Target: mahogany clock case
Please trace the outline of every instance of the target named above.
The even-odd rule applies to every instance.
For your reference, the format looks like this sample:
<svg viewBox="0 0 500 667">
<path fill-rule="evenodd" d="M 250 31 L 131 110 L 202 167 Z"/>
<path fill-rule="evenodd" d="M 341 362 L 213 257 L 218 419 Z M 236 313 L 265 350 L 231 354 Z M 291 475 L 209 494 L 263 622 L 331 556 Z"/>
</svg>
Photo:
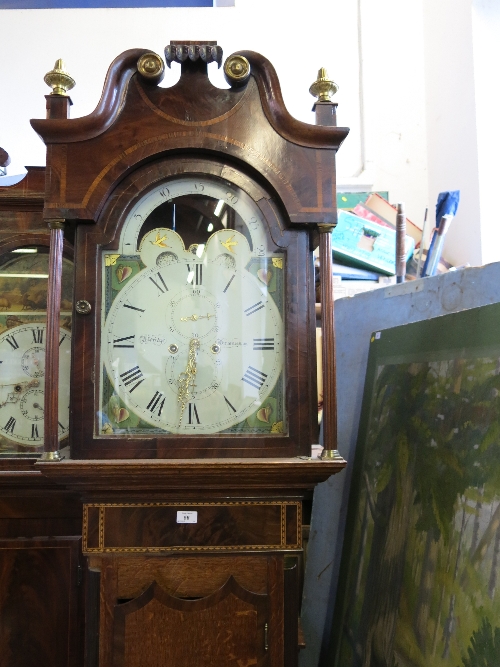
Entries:
<svg viewBox="0 0 500 667">
<path fill-rule="evenodd" d="M 349 131 L 345 128 L 312 126 L 292 119 L 284 106 L 273 65 L 257 53 L 241 52 L 252 68 L 247 84 L 220 91 L 210 84 L 201 54 L 219 52 L 214 43 L 172 43 L 168 52 L 180 54 L 182 77 L 174 87 L 166 90 L 143 78 L 138 67 L 139 58 L 162 60 L 144 49 L 127 50 L 112 62 L 97 110 L 85 118 L 68 119 L 69 97 L 47 94 L 47 119 L 31 122 L 47 146 L 47 167 L 32 169 L 18 185 L 0 189 L 0 244 L 9 249 L 31 245 L 48 246 L 49 234 L 60 239 L 62 219 L 66 240 L 74 241 L 75 255 L 70 432 L 72 460 L 0 459 L 0 653 L 11 667 L 15 664 L 50 664 L 54 667 L 152 665 L 168 654 L 180 664 L 193 665 L 192 647 L 207 646 L 205 664 L 233 662 L 280 667 L 297 665 L 303 525 L 313 487 L 345 467 L 344 460 L 310 460 L 310 445 L 317 440 L 314 286 L 312 249 L 318 242 L 318 226 L 335 224 L 335 153 Z M 284 345 L 285 424 L 262 435 L 248 433 L 140 436 L 98 431 L 103 321 L 103 263 L 117 254 L 121 233 L 135 205 L 158 187 L 188 177 L 227 186 L 229 192 L 249 199 L 262 219 L 269 253 L 282 263 Z M 237 221 L 228 216 L 226 247 L 236 240 Z M 178 523 L 177 512 L 199 513 L 199 523 Z M 185 616 L 193 636 L 172 631 Z M 81 301 L 89 302 L 91 312 L 75 307 Z M 234 638 L 232 643 L 214 641 L 222 635 Z M 34 618 L 27 634 L 25 618 Z"/>
<path fill-rule="evenodd" d="M 48 119 L 30 122 L 47 146 L 47 182 L 43 213 L 45 220 L 66 220 L 65 228 L 75 228 L 75 303 L 87 302 L 91 312 L 74 316 L 70 432 L 71 453 L 74 459 L 288 457 L 310 455 L 310 445 L 317 441 L 314 288 L 312 249 L 317 243 L 319 224 L 333 225 L 336 219 L 335 178 L 335 152 L 349 132 L 346 128 L 315 126 L 294 120 L 285 109 L 274 67 L 262 56 L 249 50 L 228 57 L 227 61 L 247 62 L 250 73 L 243 83 L 232 81 L 229 89 L 214 88 L 207 76 L 207 63 L 216 58 L 220 65 L 223 51 L 214 43 L 174 42 L 165 50 L 167 62 L 174 60 L 181 64 L 181 77 L 173 87 L 163 88 L 145 75 L 140 63 L 163 67 L 162 58 L 143 49 L 125 51 L 111 64 L 97 109 L 84 118 L 68 119 L 69 98 L 59 95 L 47 95 Z M 102 372 L 102 287 L 102 254 L 116 249 L 128 213 L 139 199 L 158 186 L 189 176 L 212 179 L 233 192 L 243 191 L 261 214 L 271 252 L 284 258 L 283 344 L 284 409 L 267 433 L 244 428 L 203 429 L 204 421 L 198 413 L 201 428 L 191 436 L 181 429 L 159 429 L 151 435 L 117 428 L 133 403 L 123 387 L 116 389 L 121 401 L 110 409 L 119 417 L 109 424 L 99 416 Z M 137 414 L 144 416 L 149 405 L 159 411 L 160 391 L 165 395 L 165 385 L 155 389 L 151 383 L 148 398 L 144 392 Z M 127 388 L 132 374 L 141 370 L 137 363 L 118 372 Z M 267 416 L 269 404 L 256 402 L 255 410 Z M 112 330 L 115 339 L 133 335 Z M 237 412 L 248 422 L 246 408 Z M 224 395 L 230 410 L 232 404 L 230 395 Z M 265 386 L 259 398 L 268 399 Z M 257 365 L 257 375 L 267 372 Z M 245 378 L 244 362 L 239 378 Z"/>
<path fill-rule="evenodd" d="M 316 378 L 314 326 L 314 278 L 309 233 L 288 228 L 282 207 L 260 183 L 236 166 L 212 157 L 175 157 L 163 159 L 141 166 L 121 182 L 104 207 L 96 226 L 79 225 L 76 234 L 75 302 L 84 299 L 91 303 L 91 315 L 76 315 L 73 329 L 74 347 L 72 377 L 72 417 L 70 425 L 72 453 L 73 458 L 173 458 L 294 456 L 309 454 L 311 444 L 317 437 L 315 406 Z M 98 427 L 96 406 L 99 400 L 100 336 L 103 327 L 102 290 L 102 272 L 97 268 L 103 264 L 101 253 L 117 250 L 120 233 L 124 222 L 138 200 L 159 185 L 173 182 L 181 175 L 208 179 L 231 188 L 231 192 L 245 192 L 257 206 L 266 227 L 267 245 L 283 258 L 285 294 L 284 306 L 286 399 L 288 422 L 283 433 L 258 435 L 236 434 L 143 436 L 109 437 L 96 434 Z"/>
</svg>

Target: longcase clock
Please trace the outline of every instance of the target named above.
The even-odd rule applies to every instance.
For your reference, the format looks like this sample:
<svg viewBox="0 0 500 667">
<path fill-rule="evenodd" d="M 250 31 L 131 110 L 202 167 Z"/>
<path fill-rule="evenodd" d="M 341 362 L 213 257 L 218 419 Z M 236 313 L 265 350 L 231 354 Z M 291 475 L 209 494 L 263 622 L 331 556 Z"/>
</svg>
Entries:
<svg viewBox="0 0 500 667">
<path fill-rule="evenodd" d="M 320 240 L 328 258 L 328 233 L 336 223 L 335 153 L 349 130 L 331 126 L 312 126 L 293 119 L 285 109 L 275 71 L 267 59 L 251 51 L 234 54 L 223 62 L 229 89 L 214 88 L 207 76 L 208 63 L 222 64 L 222 49 L 214 42 L 172 42 L 165 48 L 165 62 L 181 64 L 181 79 L 169 89 L 158 86 L 165 70 L 162 57 L 140 48 L 124 52 L 111 64 L 98 107 L 88 116 L 71 120 L 64 86 L 73 82 L 59 67 L 49 82 L 55 90 L 48 98 L 48 118 L 31 123 L 48 147 L 44 217 L 51 231 L 47 368 L 52 369 L 45 390 L 51 399 L 46 413 L 44 461 L 36 467 L 48 477 L 83 495 L 83 552 L 88 560 L 88 599 L 100 599 L 100 616 L 87 616 L 87 655 L 98 655 L 100 667 L 158 665 L 158 659 L 177 665 L 296 665 L 302 550 L 302 501 L 317 484 L 346 465 L 340 457 L 311 460 L 311 445 L 317 441 L 316 354 L 313 251 Z M 69 428 L 70 458 L 61 459 L 55 434 L 57 418 L 58 334 L 62 238 L 70 231 L 75 237 L 75 274 Z M 227 645 L 216 640 L 225 631 L 231 639 Z"/>
<path fill-rule="evenodd" d="M 81 523 L 82 507 L 79 498 L 51 482 L 34 468 L 44 449 L 44 426 L 47 397 L 45 390 L 46 370 L 45 366 L 50 236 L 42 216 L 45 192 L 45 167 L 28 167 L 25 176 L 13 185 L 0 187 L 0 571 L 0 652 L 2 667 L 13 667 L 17 664 L 49 664 L 55 667 L 75 667 L 83 647 L 79 644 L 78 609 L 79 603 L 78 568 L 81 563 Z M 59 336 L 59 403 L 55 412 L 56 422 L 54 441 L 60 450 L 68 450 L 73 266 L 72 244 L 67 238 L 62 245 L 60 317 L 54 320 L 54 330 Z M 9 163 L 5 152 L 0 148 L 0 165 Z"/>
</svg>

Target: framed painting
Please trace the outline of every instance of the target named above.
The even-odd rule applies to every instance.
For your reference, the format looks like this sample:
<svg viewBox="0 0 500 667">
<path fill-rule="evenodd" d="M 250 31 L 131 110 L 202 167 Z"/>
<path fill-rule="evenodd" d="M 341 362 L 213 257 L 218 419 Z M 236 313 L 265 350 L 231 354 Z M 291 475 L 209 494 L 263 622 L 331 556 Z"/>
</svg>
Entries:
<svg viewBox="0 0 500 667">
<path fill-rule="evenodd" d="M 500 637 L 500 303 L 374 333 L 371 338 L 363 405 L 349 501 L 347 524 L 329 654 L 328 667 L 481 667 L 499 664 Z"/>
</svg>

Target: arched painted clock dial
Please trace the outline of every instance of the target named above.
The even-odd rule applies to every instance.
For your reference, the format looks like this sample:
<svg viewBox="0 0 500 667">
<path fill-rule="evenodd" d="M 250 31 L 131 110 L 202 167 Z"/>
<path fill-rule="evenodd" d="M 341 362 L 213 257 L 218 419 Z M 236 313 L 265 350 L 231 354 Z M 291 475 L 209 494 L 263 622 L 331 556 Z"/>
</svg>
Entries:
<svg viewBox="0 0 500 667">
<path fill-rule="evenodd" d="M 231 200 L 236 207 L 240 199 L 225 185 L 216 187 L 209 181 L 185 180 L 179 190 L 194 210 L 204 229 L 197 232 L 201 242 L 193 244 L 193 229 L 156 227 L 144 233 L 135 218 L 152 212 L 161 188 L 157 188 L 132 208 L 123 228 L 120 248 L 139 244 L 140 255 L 114 255 L 114 265 L 109 255 L 103 282 L 103 323 L 101 339 L 101 379 L 99 430 L 100 435 L 173 433 L 186 434 L 211 434 L 215 433 L 254 434 L 284 433 L 286 426 L 284 399 L 284 255 L 268 252 L 264 222 L 256 206 L 245 201 L 237 212 L 228 205 Z M 198 195 L 195 186 L 206 186 L 211 196 Z M 169 194 L 176 193 L 177 182 L 168 184 Z M 225 223 L 217 226 L 217 214 Z M 224 201 L 211 195 L 224 196 Z"/>
</svg>

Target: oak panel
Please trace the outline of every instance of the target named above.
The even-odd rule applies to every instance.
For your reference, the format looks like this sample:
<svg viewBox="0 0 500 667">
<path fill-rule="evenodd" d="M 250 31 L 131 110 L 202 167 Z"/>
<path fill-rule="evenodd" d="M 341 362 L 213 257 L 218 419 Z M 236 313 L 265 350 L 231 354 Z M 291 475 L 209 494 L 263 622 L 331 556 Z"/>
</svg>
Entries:
<svg viewBox="0 0 500 667">
<path fill-rule="evenodd" d="M 262 666 L 266 664 L 265 631 L 267 596 L 252 593 L 243 588 L 231 577 L 220 590 L 210 596 L 196 600 L 183 600 L 169 595 L 155 582 L 138 598 L 128 603 L 115 607 L 114 667 L 162 667 L 169 664 L 178 667 L 212 667 L 219 664 L 228 667 L 240 667 L 244 665 Z"/>
<path fill-rule="evenodd" d="M 117 565 L 117 583 L 116 596 L 121 599 L 131 599 L 137 597 L 149 586 L 152 581 L 156 581 L 168 593 L 179 598 L 196 597 L 205 597 L 215 592 L 233 575 L 241 586 L 253 592 L 263 594 L 267 592 L 267 560 L 261 556 L 242 555 L 220 556 L 199 556 L 166 557 L 160 558 L 149 556 L 132 556 L 120 559 Z"/>
</svg>

